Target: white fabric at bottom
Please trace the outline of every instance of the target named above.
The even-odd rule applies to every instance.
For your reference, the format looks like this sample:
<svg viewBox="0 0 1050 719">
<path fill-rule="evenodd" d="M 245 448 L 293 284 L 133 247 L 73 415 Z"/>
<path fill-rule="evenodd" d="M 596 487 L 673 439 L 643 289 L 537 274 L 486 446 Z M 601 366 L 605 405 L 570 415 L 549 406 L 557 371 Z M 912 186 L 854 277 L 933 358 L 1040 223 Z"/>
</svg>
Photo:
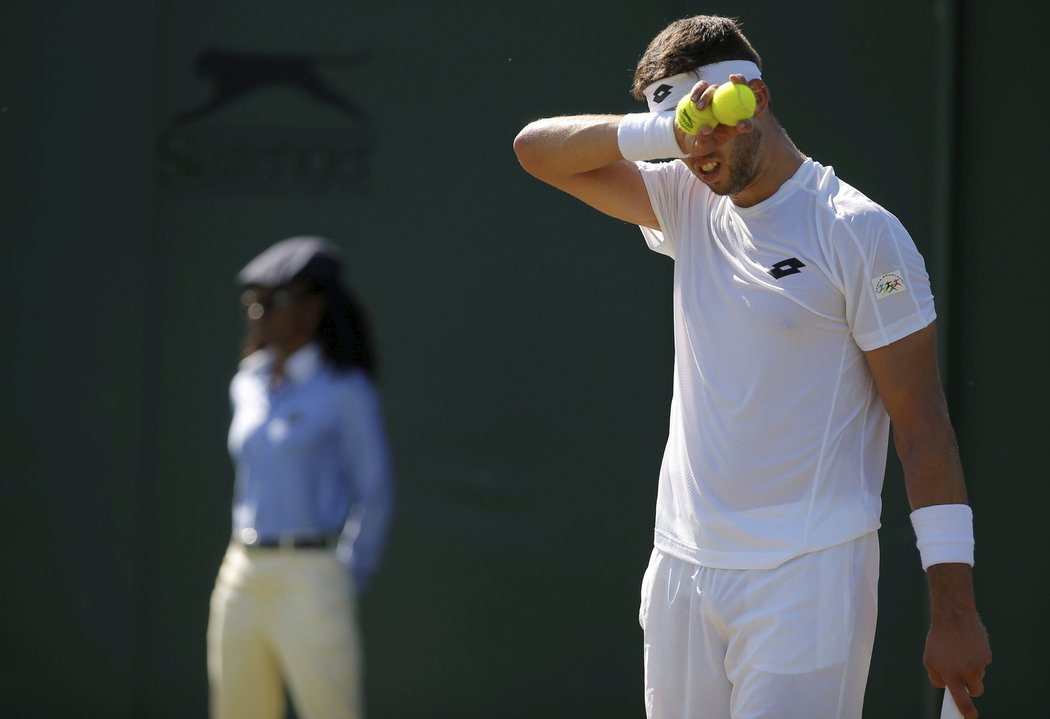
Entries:
<svg viewBox="0 0 1050 719">
<path fill-rule="evenodd" d="M 352 583 L 347 570 L 329 550 L 247 550 L 236 543 L 229 546 L 212 595 L 208 634 L 208 665 L 213 719 L 281 719 L 285 713 L 284 685 L 288 687 L 297 714 L 303 719 L 363 719 L 359 647 Z"/>
<path fill-rule="evenodd" d="M 645 706 L 650 719 L 860 719 L 876 624 L 879 553 L 877 533 L 869 533 L 855 540 L 795 558 L 772 570 L 717 569 L 688 563 L 654 549 L 642 583 L 640 622 L 644 631 Z"/>
</svg>

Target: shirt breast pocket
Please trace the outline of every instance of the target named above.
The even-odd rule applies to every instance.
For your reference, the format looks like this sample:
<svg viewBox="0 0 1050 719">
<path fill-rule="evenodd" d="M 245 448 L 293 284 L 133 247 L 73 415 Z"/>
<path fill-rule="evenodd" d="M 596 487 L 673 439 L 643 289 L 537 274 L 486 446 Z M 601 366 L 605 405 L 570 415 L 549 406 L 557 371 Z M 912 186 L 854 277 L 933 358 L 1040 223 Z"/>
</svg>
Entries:
<svg viewBox="0 0 1050 719">
<path fill-rule="evenodd" d="M 321 423 L 317 413 L 294 407 L 270 418 L 265 429 L 267 439 L 274 446 L 281 446 L 286 452 L 305 453 L 315 451 L 322 432 Z"/>
</svg>

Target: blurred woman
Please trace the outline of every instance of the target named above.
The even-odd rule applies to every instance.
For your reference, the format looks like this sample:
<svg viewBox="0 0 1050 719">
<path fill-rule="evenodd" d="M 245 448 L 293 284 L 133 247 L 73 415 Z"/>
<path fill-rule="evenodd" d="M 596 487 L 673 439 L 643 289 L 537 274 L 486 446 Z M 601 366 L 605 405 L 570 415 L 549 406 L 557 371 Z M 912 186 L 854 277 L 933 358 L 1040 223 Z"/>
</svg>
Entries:
<svg viewBox="0 0 1050 719">
<path fill-rule="evenodd" d="M 364 588 L 379 562 L 392 507 L 392 482 L 386 434 L 375 387 L 376 367 L 365 315 L 342 281 L 342 266 L 337 248 L 322 238 L 298 237 L 279 242 L 251 261 L 237 276 L 248 320 L 244 357 L 230 387 L 233 416 L 227 443 L 236 468 L 233 508 L 233 535 L 213 590 L 208 631 L 208 668 L 215 719 L 277 719 L 285 714 L 285 685 L 301 719 L 363 717 L 360 649 L 355 614 L 355 595 Z"/>
</svg>

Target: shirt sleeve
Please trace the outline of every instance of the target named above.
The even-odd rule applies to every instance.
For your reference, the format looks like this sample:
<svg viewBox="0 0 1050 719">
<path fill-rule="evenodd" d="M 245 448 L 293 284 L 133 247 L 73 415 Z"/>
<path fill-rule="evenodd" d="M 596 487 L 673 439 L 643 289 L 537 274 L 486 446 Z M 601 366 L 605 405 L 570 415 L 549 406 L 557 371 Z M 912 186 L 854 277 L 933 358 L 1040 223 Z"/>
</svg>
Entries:
<svg viewBox="0 0 1050 719">
<path fill-rule="evenodd" d="M 683 200 L 684 185 L 682 173 L 691 174 L 686 166 L 679 161 L 659 163 L 636 162 L 646 187 L 653 210 L 662 230 L 656 230 L 646 227 L 640 227 L 642 233 L 648 247 L 655 252 L 675 258 L 680 215 L 679 210 Z"/>
<path fill-rule="evenodd" d="M 857 345 L 863 352 L 887 345 L 928 326 L 936 317 L 933 295 L 923 259 L 907 231 L 893 215 L 879 207 L 858 214 L 845 222 L 837 223 L 832 242 L 846 304 L 846 317 Z"/>
<path fill-rule="evenodd" d="M 351 509 L 339 543 L 338 556 L 351 570 L 356 588 L 363 589 L 378 565 L 385 541 L 393 504 L 393 482 L 389 448 L 378 394 L 366 375 L 360 372 L 352 375 L 344 386 L 340 404 L 339 440 L 339 453 L 341 465 L 353 484 L 356 501 Z"/>
</svg>

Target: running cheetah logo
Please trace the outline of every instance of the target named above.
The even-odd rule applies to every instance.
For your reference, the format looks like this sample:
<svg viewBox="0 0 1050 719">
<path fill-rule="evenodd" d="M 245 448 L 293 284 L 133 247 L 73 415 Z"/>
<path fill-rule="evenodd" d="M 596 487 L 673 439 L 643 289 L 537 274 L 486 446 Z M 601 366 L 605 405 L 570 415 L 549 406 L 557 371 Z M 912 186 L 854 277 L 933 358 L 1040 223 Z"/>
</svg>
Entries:
<svg viewBox="0 0 1050 719">
<path fill-rule="evenodd" d="M 175 127 L 181 127 L 196 122 L 213 114 L 247 94 L 267 87 L 289 85 L 302 91 L 317 101 L 333 107 L 352 120 L 357 121 L 368 119 L 368 115 L 355 101 L 342 95 L 325 82 L 318 70 L 323 65 L 356 66 L 370 59 L 370 52 L 366 51 L 340 56 L 313 56 L 301 54 L 264 54 L 242 53 L 212 48 L 201 50 L 195 59 L 196 73 L 212 82 L 212 94 L 199 105 L 175 116 Z"/>
</svg>

